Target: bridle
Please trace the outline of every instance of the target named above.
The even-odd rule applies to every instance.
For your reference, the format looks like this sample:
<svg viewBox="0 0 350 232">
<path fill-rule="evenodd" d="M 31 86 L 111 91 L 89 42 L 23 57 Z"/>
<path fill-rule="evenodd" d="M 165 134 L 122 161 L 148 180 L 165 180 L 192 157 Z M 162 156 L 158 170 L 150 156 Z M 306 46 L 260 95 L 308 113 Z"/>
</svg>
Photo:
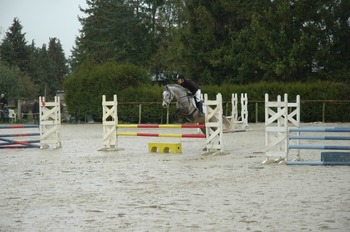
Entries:
<svg viewBox="0 0 350 232">
<path fill-rule="evenodd" d="M 186 94 L 180 97 L 176 97 L 172 92 L 168 86 L 167 86 L 163 93 L 163 101 L 168 105 L 170 105 L 171 102 L 174 97 L 175 97 L 177 101 L 180 102 L 183 98 L 187 98 L 189 105 L 190 103 L 190 97 Z M 169 98 L 165 98 L 164 96 L 164 92 L 167 92 L 169 94 Z"/>
<path fill-rule="evenodd" d="M 163 95 L 163 100 L 167 105 L 171 105 L 170 104 L 173 98 L 173 95 L 169 89 L 167 88 L 168 89 L 164 90 Z M 169 94 L 169 98 L 165 98 L 164 93 L 165 92 L 167 92 Z"/>
</svg>

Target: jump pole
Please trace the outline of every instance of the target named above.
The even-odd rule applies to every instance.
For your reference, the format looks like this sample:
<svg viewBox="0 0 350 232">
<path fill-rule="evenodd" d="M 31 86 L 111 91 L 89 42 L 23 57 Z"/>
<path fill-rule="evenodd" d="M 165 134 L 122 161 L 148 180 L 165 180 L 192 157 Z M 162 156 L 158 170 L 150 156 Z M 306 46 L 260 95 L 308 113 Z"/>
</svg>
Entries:
<svg viewBox="0 0 350 232">
<path fill-rule="evenodd" d="M 52 102 L 47 102 L 45 97 L 39 97 L 39 125 L 1 125 L 0 129 L 21 129 L 38 128 L 40 133 L 25 133 L 21 132 L 8 134 L 0 134 L 0 141 L 5 142 L 0 144 L 0 149 L 23 148 L 35 148 L 46 149 L 51 146 L 55 149 L 61 147 L 60 129 L 61 123 L 60 99 L 57 95 Z M 30 140 L 22 141 L 24 140 L 5 139 L 5 138 L 24 137 L 28 137 L 31 136 L 36 136 L 41 139 Z"/>
<path fill-rule="evenodd" d="M 288 165 L 326 165 L 330 166 L 341 165 L 346 166 L 350 165 L 350 151 L 350 146 L 335 144 L 330 145 L 322 144 L 300 144 L 298 140 L 306 140 L 310 141 L 314 140 L 319 141 L 317 140 L 346 141 L 350 140 L 350 136 L 324 135 L 300 135 L 300 133 L 335 133 L 341 134 L 346 133 L 350 133 L 350 127 L 302 127 L 300 128 L 290 128 L 288 135 L 288 141 L 296 140 L 299 143 L 295 144 L 288 144 L 288 151 L 293 149 L 297 149 L 298 151 L 302 149 L 313 150 L 328 150 L 331 152 L 321 152 L 321 161 L 301 161 L 303 160 L 290 161 L 286 160 Z M 291 135 L 291 133 L 299 133 L 298 135 Z M 338 152 L 340 151 L 349 151 L 349 152 Z"/>
<path fill-rule="evenodd" d="M 349 166 L 350 164 L 350 162 L 333 162 L 315 161 L 287 161 L 287 164 L 290 165 L 305 165 L 318 166 L 322 165 L 327 166 Z"/>
<path fill-rule="evenodd" d="M 167 129 L 172 128 L 205 128 L 205 124 L 119 124 L 115 126 L 118 128 L 156 128 L 164 128 L 162 129 L 169 128 Z"/>
<path fill-rule="evenodd" d="M 350 131 L 350 127 L 303 127 L 299 128 L 292 128 L 288 131 L 293 132 L 340 132 L 349 133 Z"/>
<path fill-rule="evenodd" d="M 204 134 L 171 134 L 159 133 L 150 133 L 132 132 L 117 132 L 117 136 L 132 136 L 154 137 L 162 137 L 179 138 L 202 138 L 200 139 L 206 138 L 206 135 Z"/>
<path fill-rule="evenodd" d="M 1 124 L 0 129 L 16 129 L 31 128 L 37 128 L 40 126 L 36 125 L 2 125 Z"/>
<path fill-rule="evenodd" d="M 215 153 L 222 153 L 223 149 L 222 118 L 223 114 L 222 107 L 222 95 L 217 93 L 216 100 L 208 100 L 207 94 L 205 94 L 204 106 L 206 107 L 205 125 L 197 124 L 167 124 L 163 125 L 155 124 L 118 124 L 118 119 L 117 108 L 118 104 L 117 99 L 117 95 L 114 95 L 113 101 L 107 101 L 105 95 L 102 96 L 103 120 L 103 146 L 100 151 L 118 150 L 118 136 L 138 136 L 161 137 L 195 138 L 206 138 L 206 148 L 208 152 Z M 170 128 L 180 128 L 184 129 L 189 128 L 202 128 L 206 127 L 206 135 L 192 134 L 164 134 L 142 133 L 137 132 L 133 133 L 127 132 L 117 132 L 117 128 L 144 128 L 142 129 L 157 128 L 161 129 Z"/>
<path fill-rule="evenodd" d="M 20 133 L 5 134 L 1 133 L 0 136 L 0 141 L 3 143 L 0 143 L 0 149 L 4 149 L 25 148 L 40 148 L 40 139 L 24 140 L 17 140 L 14 138 L 22 137 L 20 138 L 29 139 L 26 137 L 31 137 L 35 136 L 39 139 L 40 133 Z M 5 126 L 0 126 L 0 130 L 4 130 L 8 129 L 12 130 L 15 129 L 24 129 L 35 128 L 39 128 L 39 126 L 37 125 L 4 125 Z"/>
<path fill-rule="evenodd" d="M 23 141 L 19 141 L 8 139 L 0 138 L 0 141 L 6 142 L 0 144 L 0 149 L 4 149 L 19 148 L 40 148 L 40 145 L 34 144 L 36 143 L 40 143 L 40 140 L 33 140 Z M 21 145 L 22 146 L 17 146 L 17 145 Z"/>
<path fill-rule="evenodd" d="M 288 102 L 288 95 L 284 94 L 284 101 L 282 101 L 280 96 L 277 97 L 277 101 L 273 102 L 269 101 L 268 93 L 265 96 L 265 144 L 267 147 L 266 153 L 268 159 L 262 163 L 270 163 L 275 162 L 285 163 L 289 165 L 350 165 L 350 152 L 337 152 L 339 151 L 350 150 L 350 146 L 318 144 L 319 145 L 309 144 L 300 144 L 300 141 L 307 140 L 321 140 L 344 141 L 350 140 L 350 136 L 318 135 L 301 135 L 301 133 L 350 133 L 350 127 L 300 127 L 300 98 L 298 94 L 295 104 Z M 315 150 L 329 150 L 332 152 L 321 152 L 321 161 L 302 161 L 300 157 L 300 149 Z M 288 161 L 290 150 L 297 150 L 297 159 L 294 161 Z M 271 156 L 280 157 L 274 160 L 268 160 Z M 296 144 L 290 144 L 290 140 L 295 140 Z"/>
<path fill-rule="evenodd" d="M 28 132 L 22 132 L 28 129 L 32 129 L 34 128 L 39 129 L 39 125 L 28 125 L 22 124 L 24 125 L 1 125 L 0 128 L 1 131 L 10 131 L 13 133 L 4 133 L 0 132 L 0 149 L 10 149 L 31 148 L 40 148 L 40 133 Z M 32 137 L 31 141 L 30 137 Z"/>
</svg>

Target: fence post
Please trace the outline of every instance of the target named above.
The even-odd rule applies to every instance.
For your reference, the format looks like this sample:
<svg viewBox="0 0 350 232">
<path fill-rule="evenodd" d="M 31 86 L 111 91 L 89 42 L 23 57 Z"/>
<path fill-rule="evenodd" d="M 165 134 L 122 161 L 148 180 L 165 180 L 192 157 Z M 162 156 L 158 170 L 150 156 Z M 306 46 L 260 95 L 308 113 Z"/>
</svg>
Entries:
<svg viewBox="0 0 350 232">
<path fill-rule="evenodd" d="M 258 123 L 258 102 L 256 102 L 255 105 L 255 122 Z"/>
<path fill-rule="evenodd" d="M 327 102 L 323 101 L 322 112 L 322 122 L 325 123 L 325 111 L 326 103 Z"/>
<path fill-rule="evenodd" d="M 169 107 L 167 107 L 166 120 L 166 124 L 169 124 Z"/>
<path fill-rule="evenodd" d="M 138 123 L 141 124 L 142 112 L 141 114 L 142 110 L 142 104 L 139 104 L 139 118 Z"/>
</svg>

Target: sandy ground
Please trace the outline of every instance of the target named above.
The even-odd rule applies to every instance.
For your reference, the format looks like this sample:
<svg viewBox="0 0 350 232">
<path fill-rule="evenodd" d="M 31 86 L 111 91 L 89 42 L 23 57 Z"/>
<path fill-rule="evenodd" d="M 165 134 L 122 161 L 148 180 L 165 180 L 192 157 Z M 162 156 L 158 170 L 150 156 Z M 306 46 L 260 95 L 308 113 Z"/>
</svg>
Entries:
<svg viewBox="0 0 350 232">
<path fill-rule="evenodd" d="M 84 125 L 62 125 L 62 148 L 57 150 L 22 149 L 10 150 L 0 150 L 1 187 L 0 192 L 0 231 L 170 231 L 327 231 L 350 231 L 350 167 L 309 166 L 263 165 L 265 159 L 264 130 L 263 124 L 250 124 L 249 131 L 224 134 L 225 155 L 202 155 L 203 140 L 199 139 L 125 137 L 119 138 L 119 145 L 124 151 L 110 152 L 97 151 L 102 147 L 102 124 L 86 124 Z M 148 153 L 147 143 L 159 141 L 182 142 L 183 154 L 170 154 Z"/>
</svg>

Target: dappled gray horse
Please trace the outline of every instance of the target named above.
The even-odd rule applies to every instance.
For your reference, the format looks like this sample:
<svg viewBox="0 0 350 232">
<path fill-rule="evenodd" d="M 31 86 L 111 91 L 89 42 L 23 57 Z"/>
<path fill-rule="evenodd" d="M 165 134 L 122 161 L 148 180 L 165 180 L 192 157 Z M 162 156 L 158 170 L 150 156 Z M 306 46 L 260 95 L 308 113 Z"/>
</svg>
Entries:
<svg viewBox="0 0 350 232">
<path fill-rule="evenodd" d="M 164 86 L 164 90 L 162 94 L 163 95 L 163 99 L 162 106 L 165 108 L 169 107 L 170 103 L 175 97 L 176 103 L 176 110 L 175 114 L 176 116 L 180 115 L 184 117 L 190 121 L 191 122 L 203 124 L 205 123 L 205 117 L 203 116 L 199 116 L 198 114 L 199 112 L 195 105 L 195 101 L 193 97 L 188 95 L 187 90 L 183 87 L 177 84 L 169 84 Z"/>
</svg>

